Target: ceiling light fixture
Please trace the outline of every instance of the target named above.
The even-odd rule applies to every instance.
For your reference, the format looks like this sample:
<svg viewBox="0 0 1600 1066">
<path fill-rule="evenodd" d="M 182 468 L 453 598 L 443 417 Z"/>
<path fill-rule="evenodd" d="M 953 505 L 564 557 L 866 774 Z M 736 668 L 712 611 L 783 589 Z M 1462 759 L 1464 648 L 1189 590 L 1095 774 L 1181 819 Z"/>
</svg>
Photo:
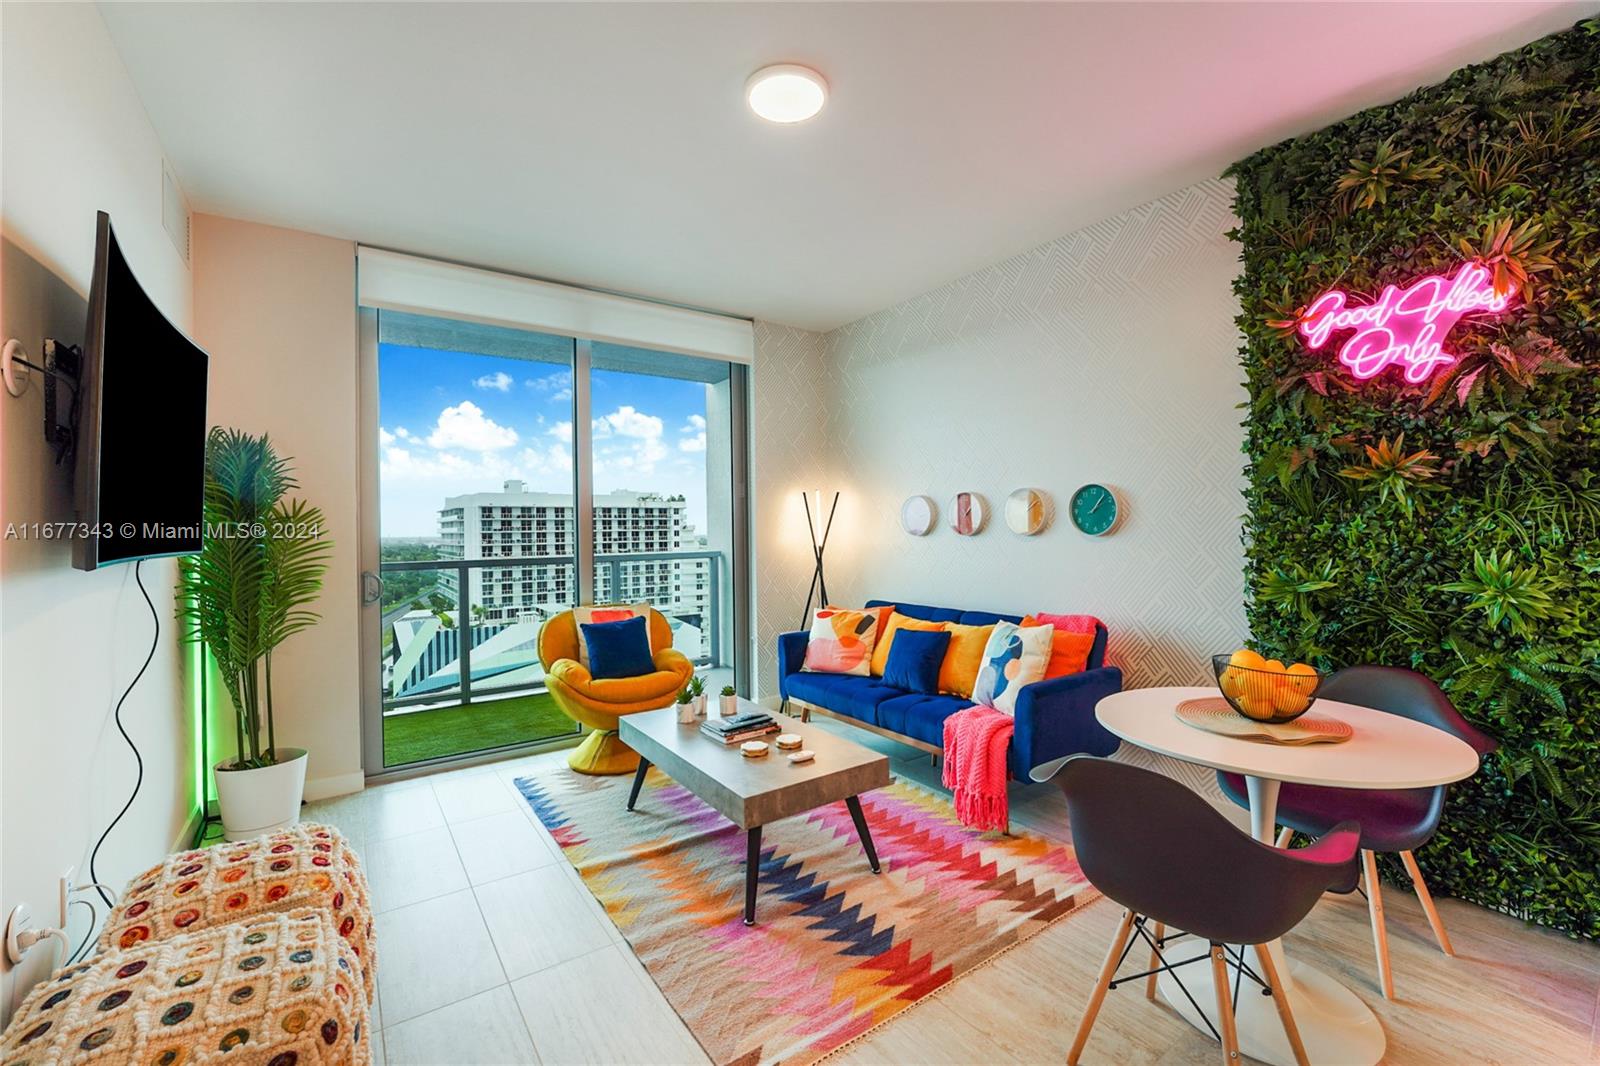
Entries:
<svg viewBox="0 0 1600 1066">
<path fill-rule="evenodd" d="M 748 105 L 761 118 L 780 124 L 793 124 L 812 118 L 823 108 L 827 97 L 827 83 L 819 73 L 809 68 L 793 64 L 778 64 L 758 70 L 747 82 L 745 95 Z"/>
</svg>

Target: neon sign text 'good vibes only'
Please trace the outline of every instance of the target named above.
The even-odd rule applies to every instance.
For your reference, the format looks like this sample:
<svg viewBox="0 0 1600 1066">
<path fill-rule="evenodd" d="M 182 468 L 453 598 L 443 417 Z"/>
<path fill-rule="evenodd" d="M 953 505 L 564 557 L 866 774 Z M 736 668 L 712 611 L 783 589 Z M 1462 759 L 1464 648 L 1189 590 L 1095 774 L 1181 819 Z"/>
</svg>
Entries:
<svg viewBox="0 0 1600 1066">
<path fill-rule="evenodd" d="M 1349 296 L 1341 290 L 1331 290 L 1318 297 L 1303 314 L 1298 327 L 1311 349 L 1320 349 L 1335 331 L 1357 330 L 1341 347 L 1339 357 L 1357 379 L 1370 379 L 1391 365 L 1401 365 L 1406 380 L 1416 385 L 1436 370 L 1456 363 L 1456 357 L 1443 349 L 1444 338 L 1464 315 L 1476 311 L 1500 313 L 1510 304 L 1511 292 L 1496 292 L 1488 269 L 1475 261 L 1462 266 L 1453 276 L 1429 275 L 1402 289 L 1391 284 L 1370 304 L 1348 307 Z"/>
</svg>

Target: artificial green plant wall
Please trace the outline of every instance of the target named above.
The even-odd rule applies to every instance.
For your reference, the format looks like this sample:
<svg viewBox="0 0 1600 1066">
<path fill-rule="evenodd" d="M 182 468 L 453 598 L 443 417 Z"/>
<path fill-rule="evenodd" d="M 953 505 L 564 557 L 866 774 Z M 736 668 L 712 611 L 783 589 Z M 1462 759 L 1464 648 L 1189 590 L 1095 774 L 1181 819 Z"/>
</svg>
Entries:
<svg viewBox="0 0 1600 1066">
<path fill-rule="evenodd" d="M 1414 667 L 1440 682 L 1464 715 L 1503 741 L 1477 777 L 1453 788 L 1440 833 L 1418 856 L 1432 888 L 1586 936 L 1600 932 L 1600 333 L 1600 20 L 1592 20 L 1331 127 L 1270 147 L 1233 166 L 1244 268 L 1237 282 L 1250 405 L 1245 425 L 1249 461 L 1245 536 L 1252 634 L 1259 650 L 1332 667 L 1371 662 Z M 1471 259 L 1483 263 L 1512 303 L 1501 315 L 1468 314 L 1444 340 L 1459 362 L 1412 386 L 1395 366 L 1361 382 L 1336 358 L 1343 335 L 1314 352 L 1296 330 L 1308 303 L 1330 288 L 1345 289 L 1354 305 L 1429 274 L 1452 274 Z"/>
</svg>

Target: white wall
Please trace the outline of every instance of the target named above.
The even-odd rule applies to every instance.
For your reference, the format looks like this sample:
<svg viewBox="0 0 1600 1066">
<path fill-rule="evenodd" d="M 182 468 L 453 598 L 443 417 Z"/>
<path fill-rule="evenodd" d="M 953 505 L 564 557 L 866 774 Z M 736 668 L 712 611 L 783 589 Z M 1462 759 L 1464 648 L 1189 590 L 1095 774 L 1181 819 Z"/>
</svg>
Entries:
<svg viewBox="0 0 1600 1066">
<path fill-rule="evenodd" d="M 358 407 L 354 242 L 198 213 L 193 222 L 195 336 L 213 354 L 209 422 L 270 436 L 281 454 L 291 457 L 300 486 L 297 495 L 322 509 L 334 551 L 315 609 L 323 618 L 318 625 L 289 639 L 273 657 L 274 704 L 278 743 L 309 750 L 306 797 L 314 799 L 360 789 L 363 783 L 360 736 L 358 565 Z"/>
<path fill-rule="evenodd" d="M 755 356 L 752 372 L 751 461 L 751 527 L 754 544 L 753 583 L 754 698 L 776 700 L 776 642 L 778 634 L 798 627 L 814 565 L 801 492 L 832 488 L 838 483 L 837 446 L 829 425 L 833 410 L 825 335 L 758 320 L 755 326 Z"/>
<path fill-rule="evenodd" d="M 1123 668 L 1126 687 L 1204 683 L 1209 654 L 1238 646 L 1247 635 L 1239 528 L 1243 484 L 1234 296 L 1238 249 L 1225 236 L 1233 224 L 1229 185 L 1210 180 L 1173 193 L 824 335 L 758 322 L 754 433 L 758 693 L 775 698 L 775 636 L 798 627 L 811 566 L 799 491 L 815 487 L 843 493 L 827 556 L 830 598 L 841 604 L 884 598 L 1006 612 L 1086 612 L 1108 623 L 1110 662 Z M 1128 513 L 1119 531 L 1098 540 L 1076 532 L 1064 514 L 1072 491 L 1088 481 L 1115 486 Z M 1043 489 L 1055 504 L 1054 525 L 1031 539 L 1009 532 L 1001 513 L 1006 495 L 1021 487 Z M 1189 784 L 1234 817 L 1209 772 L 1124 745 L 1116 757 L 1158 769 Z M 985 495 L 993 510 L 989 526 L 977 537 L 958 537 L 945 526 L 950 496 L 964 489 Z M 939 504 L 941 527 L 921 539 L 899 528 L 899 505 L 913 494 L 932 495 Z"/>
<path fill-rule="evenodd" d="M 170 319 L 187 331 L 192 321 L 190 273 L 161 225 L 162 149 L 94 6 L 85 4 L 7 5 L 0 12 L 0 234 L 0 338 L 17 337 L 36 358 L 44 337 L 82 342 L 98 209 L 110 212 L 125 256 L 147 291 Z M 134 787 L 135 761 L 110 722 L 113 706 L 151 648 L 152 622 L 129 565 L 87 574 L 71 569 L 69 544 L 5 538 L 0 544 L 0 758 L 4 822 L 0 853 L 0 909 L 28 902 L 41 924 L 54 924 L 57 878 L 75 864 L 86 881 L 89 849 Z M 138 799 L 99 855 L 99 878 L 116 886 L 169 851 L 195 808 L 191 709 L 186 701 L 173 617 L 174 562 L 156 559 L 142 567 L 162 628 L 154 660 L 123 708 L 122 719 L 144 756 L 144 783 Z M 41 434 L 42 393 L 37 376 L 28 394 L 15 399 L 0 393 L 0 526 L 74 518 L 68 471 L 53 466 Z M 0 1012 L 9 1015 L 12 993 L 36 980 L 51 962 L 52 949 L 39 947 L 19 968 L 0 977 Z M 75 940 L 87 927 L 87 911 L 79 907 L 71 929 Z"/>
<path fill-rule="evenodd" d="M 1082 612 L 1098 615 L 1110 628 L 1109 660 L 1124 669 L 1128 687 L 1201 682 L 1211 653 L 1239 646 L 1246 636 L 1238 514 L 1242 508 L 1241 402 L 1232 284 L 1238 251 L 1225 235 L 1233 223 L 1230 185 L 1208 180 L 1086 228 L 828 334 L 827 357 L 838 452 L 848 501 L 830 585 L 835 600 L 878 597 L 1011 612 Z M 1114 486 L 1127 512 L 1120 530 L 1098 540 L 1078 533 L 1066 516 L 1070 494 L 1087 481 Z M 1001 513 L 1006 495 L 1022 486 L 1043 489 L 1058 511 L 1053 526 L 1033 538 L 1010 533 Z M 974 490 L 989 500 L 993 517 L 980 536 L 960 538 L 944 525 L 951 495 Z M 922 539 L 901 532 L 897 512 L 905 496 L 928 494 L 940 504 L 940 527 Z"/>
</svg>

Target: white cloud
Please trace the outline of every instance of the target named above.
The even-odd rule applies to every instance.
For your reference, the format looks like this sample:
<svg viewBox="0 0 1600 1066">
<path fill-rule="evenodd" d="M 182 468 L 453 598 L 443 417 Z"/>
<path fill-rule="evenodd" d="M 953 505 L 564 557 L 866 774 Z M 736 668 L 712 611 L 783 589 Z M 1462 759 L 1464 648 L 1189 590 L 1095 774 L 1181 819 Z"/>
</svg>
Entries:
<svg viewBox="0 0 1600 1066">
<path fill-rule="evenodd" d="M 384 448 L 380 466 L 380 475 L 386 481 L 413 481 L 447 479 L 456 479 L 475 474 L 472 463 L 461 456 L 449 453 L 438 453 L 430 455 L 419 455 L 406 448 L 392 446 Z"/>
<path fill-rule="evenodd" d="M 397 438 L 395 434 L 380 426 L 380 446 L 387 447 L 393 444 Z"/>
<path fill-rule="evenodd" d="M 436 449 L 457 448 L 480 452 L 488 452 L 509 447 L 516 444 L 519 438 L 515 430 L 499 425 L 487 417 L 479 407 L 470 401 L 463 401 L 458 404 L 444 409 L 440 414 L 435 428 L 427 439 L 427 443 Z"/>
<path fill-rule="evenodd" d="M 549 435 L 555 437 L 559 440 L 569 443 L 573 440 L 573 431 L 572 422 L 565 420 L 557 423 L 547 431 Z"/>
<path fill-rule="evenodd" d="M 552 485 L 549 477 L 553 475 L 570 476 L 573 461 L 569 450 L 561 444 L 551 444 L 542 448 L 525 447 L 513 457 L 500 453 L 488 452 L 473 456 L 447 451 L 434 452 L 390 445 L 383 449 L 379 470 L 385 485 L 397 485 L 403 483 L 442 483 L 437 491 L 447 495 L 469 492 L 498 490 L 505 479 L 519 479 L 549 485 L 552 491 L 560 491 L 559 482 Z"/>
<path fill-rule="evenodd" d="M 480 376 L 474 380 L 474 385 L 480 389 L 508 392 L 515 381 L 510 375 L 502 371 L 489 375 Z"/>
<path fill-rule="evenodd" d="M 677 442 L 679 450 L 688 453 L 704 452 L 706 448 L 706 436 L 707 422 L 705 418 L 698 414 L 690 414 L 685 425 L 679 428 L 679 432 L 685 436 Z"/>
<path fill-rule="evenodd" d="M 595 467 L 598 472 L 628 472 L 641 475 L 654 474 L 657 463 L 668 455 L 668 450 L 658 437 L 635 438 L 626 443 L 620 441 L 596 452 Z"/>
<path fill-rule="evenodd" d="M 405 426 L 397 426 L 394 431 L 395 436 L 403 440 L 410 440 L 414 439 L 410 431 Z"/>
<path fill-rule="evenodd" d="M 528 388 L 547 394 L 547 401 L 553 403 L 568 403 L 572 396 L 572 372 L 567 369 L 536 378 L 526 379 L 523 384 Z"/>
<path fill-rule="evenodd" d="M 609 429 L 622 436 L 638 439 L 653 439 L 660 438 L 664 429 L 663 421 L 655 416 L 643 414 L 630 405 L 625 405 L 597 420 L 597 431 L 600 423 L 604 423 Z"/>
</svg>

